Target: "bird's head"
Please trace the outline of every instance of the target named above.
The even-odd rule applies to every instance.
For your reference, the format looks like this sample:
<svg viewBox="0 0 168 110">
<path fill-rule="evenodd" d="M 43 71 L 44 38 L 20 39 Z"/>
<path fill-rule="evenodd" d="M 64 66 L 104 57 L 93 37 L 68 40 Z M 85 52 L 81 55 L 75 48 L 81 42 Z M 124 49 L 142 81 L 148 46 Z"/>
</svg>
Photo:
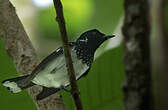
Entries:
<svg viewBox="0 0 168 110">
<path fill-rule="evenodd" d="M 86 48 L 90 50 L 91 52 L 95 52 L 96 50 L 102 43 L 110 38 L 115 37 L 115 35 L 106 35 L 102 33 L 96 29 L 92 29 L 94 30 L 90 30 L 86 32 L 85 32 L 77 39 L 76 43 L 80 46 L 84 48 Z"/>
</svg>

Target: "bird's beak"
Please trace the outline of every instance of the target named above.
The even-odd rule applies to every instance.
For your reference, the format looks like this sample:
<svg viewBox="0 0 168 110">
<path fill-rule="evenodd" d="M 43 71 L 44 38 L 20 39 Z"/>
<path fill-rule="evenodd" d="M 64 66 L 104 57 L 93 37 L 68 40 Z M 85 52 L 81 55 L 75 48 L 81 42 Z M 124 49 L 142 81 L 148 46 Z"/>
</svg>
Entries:
<svg viewBox="0 0 168 110">
<path fill-rule="evenodd" d="M 110 38 L 112 38 L 116 36 L 114 35 L 107 35 L 103 36 L 105 39 L 106 40 Z"/>
</svg>

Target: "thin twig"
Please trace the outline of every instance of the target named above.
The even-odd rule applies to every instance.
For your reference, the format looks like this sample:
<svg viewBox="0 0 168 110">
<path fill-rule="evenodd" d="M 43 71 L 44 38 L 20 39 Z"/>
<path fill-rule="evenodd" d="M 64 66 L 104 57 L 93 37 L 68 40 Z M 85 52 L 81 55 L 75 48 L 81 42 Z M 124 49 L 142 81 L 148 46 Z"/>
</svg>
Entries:
<svg viewBox="0 0 168 110">
<path fill-rule="evenodd" d="M 63 12 L 62 5 L 60 0 L 53 0 L 57 15 L 56 19 L 59 25 L 59 27 L 60 31 L 63 44 L 63 47 L 66 61 L 67 69 L 69 77 L 71 88 L 71 94 L 74 100 L 77 110 L 83 110 L 82 105 L 80 98 L 79 90 L 78 89 L 75 76 L 74 72 L 74 68 L 73 67 L 71 55 L 69 51 L 68 40 L 66 29 L 64 17 Z"/>
<path fill-rule="evenodd" d="M 167 110 L 168 108 L 168 93 L 167 95 L 168 89 L 168 85 L 167 87 L 168 79 L 168 67 L 167 69 L 168 61 L 168 39 L 168 32 L 167 25 L 168 27 L 167 18 L 167 8 L 164 8 L 168 6 L 168 1 L 166 0 L 151 0 L 151 8 L 150 12 L 151 18 L 151 36 L 150 41 L 151 39 L 151 45 L 152 65 L 152 69 L 151 69 L 153 74 L 152 74 L 153 81 L 152 79 L 153 84 L 152 93 L 153 91 L 154 106 L 155 110 Z"/>
</svg>

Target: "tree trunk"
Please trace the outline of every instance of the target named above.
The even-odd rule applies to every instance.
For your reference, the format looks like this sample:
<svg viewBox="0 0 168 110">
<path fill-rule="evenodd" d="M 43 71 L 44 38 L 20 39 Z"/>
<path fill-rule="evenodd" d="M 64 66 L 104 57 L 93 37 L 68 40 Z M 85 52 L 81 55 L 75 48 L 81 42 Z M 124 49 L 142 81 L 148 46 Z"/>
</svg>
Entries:
<svg viewBox="0 0 168 110">
<path fill-rule="evenodd" d="M 151 95 L 151 78 L 150 63 L 150 59 L 149 38 L 150 33 L 149 18 L 149 5 L 147 0 L 125 0 L 124 2 L 125 16 L 123 27 L 122 32 L 123 30 L 124 39 L 125 51 L 125 55 L 124 59 L 126 76 L 123 89 L 124 93 L 124 104 L 125 110 L 148 110 L 150 109 Z"/>
<path fill-rule="evenodd" d="M 12 59 L 16 68 L 17 72 L 21 74 L 26 74 L 31 73 L 32 70 L 36 67 L 39 62 L 38 56 L 36 54 L 35 50 L 32 45 L 17 15 L 16 14 L 15 9 L 11 3 L 7 0 L 0 0 L 0 37 L 4 43 L 6 50 L 8 54 Z M 39 93 L 40 89 L 41 88 L 36 86 L 29 89 L 27 90 L 34 101 L 38 109 L 39 110 L 65 110 L 65 107 L 61 98 L 59 94 L 55 94 L 41 101 L 36 101 L 35 96 Z"/>
<path fill-rule="evenodd" d="M 151 10 L 150 12 L 152 20 L 151 25 L 152 29 L 151 36 L 152 57 L 152 66 L 153 74 L 154 92 L 154 102 L 155 110 L 167 110 L 168 108 L 168 68 L 168 11 L 168 1 L 164 0 L 152 0 L 151 3 Z"/>
</svg>

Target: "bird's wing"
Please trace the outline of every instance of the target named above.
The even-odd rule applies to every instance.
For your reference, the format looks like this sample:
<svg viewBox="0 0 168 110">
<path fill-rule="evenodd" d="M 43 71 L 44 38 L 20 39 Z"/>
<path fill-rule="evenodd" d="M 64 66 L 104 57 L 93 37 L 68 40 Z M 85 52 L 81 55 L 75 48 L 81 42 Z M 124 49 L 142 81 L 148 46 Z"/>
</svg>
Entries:
<svg viewBox="0 0 168 110">
<path fill-rule="evenodd" d="M 59 55 L 63 54 L 63 48 L 61 47 L 59 48 L 55 51 L 53 52 L 43 60 L 41 62 L 32 72 L 30 76 L 33 76 L 31 75 L 35 76 L 36 75 L 47 66 L 48 63 L 59 56 Z M 70 42 L 67 44 L 71 47 L 75 45 L 75 42 Z"/>
<path fill-rule="evenodd" d="M 49 88 L 43 87 L 43 89 L 36 97 L 37 100 L 41 100 L 59 91 L 61 89 L 59 88 Z"/>
</svg>

